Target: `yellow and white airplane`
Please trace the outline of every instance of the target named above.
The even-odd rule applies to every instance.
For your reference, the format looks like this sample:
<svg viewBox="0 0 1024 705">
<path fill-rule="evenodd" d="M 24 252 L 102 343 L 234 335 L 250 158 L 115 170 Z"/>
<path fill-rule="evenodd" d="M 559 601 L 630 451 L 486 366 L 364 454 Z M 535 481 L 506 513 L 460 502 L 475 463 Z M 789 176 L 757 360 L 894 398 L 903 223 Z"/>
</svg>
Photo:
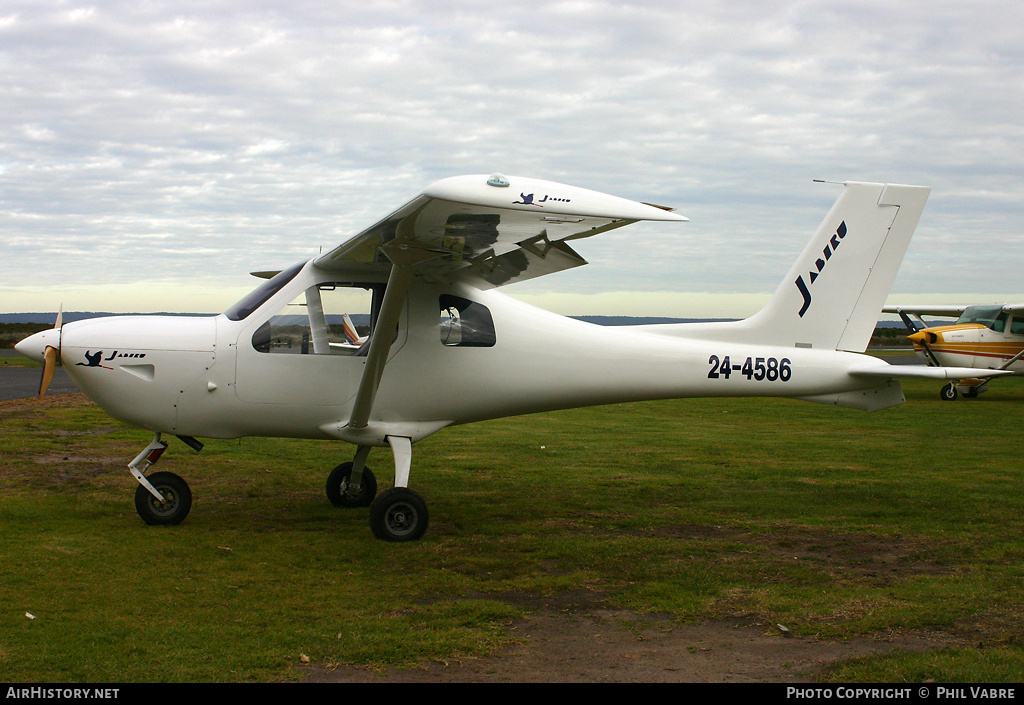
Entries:
<svg viewBox="0 0 1024 705">
<path fill-rule="evenodd" d="M 915 352 L 931 366 L 973 368 L 980 370 L 996 370 L 1024 374 L 1024 304 L 992 304 L 988 305 L 886 305 L 882 312 L 898 314 L 911 332 L 908 337 L 914 344 Z M 955 400 L 960 393 L 969 398 L 976 397 L 988 389 L 988 380 L 975 375 L 951 382 L 942 387 L 939 395 L 945 400 Z M 923 321 L 923 316 L 958 318 L 952 325 L 930 326 Z"/>
<path fill-rule="evenodd" d="M 130 316 L 81 320 L 33 335 L 16 345 L 21 353 L 44 361 L 43 386 L 59 361 L 79 388 L 114 417 L 153 433 L 152 441 L 128 466 L 139 485 L 134 499 L 139 515 L 150 524 L 177 524 L 191 509 L 191 491 L 183 478 L 168 472 L 146 473 L 168 446 L 161 435 L 173 435 L 198 451 L 201 438 L 276 436 L 345 441 L 356 446 L 353 460 L 337 466 L 327 478 L 327 497 L 337 506 L 370 506 L 370 527 L 377 538 L 390 541 L 418 540 L 428 528 L 426 500 L 409 487 L 413 443 L 450 426 L 506 416 L 598 404 L 685 397 L 777 396 L 873 411 L 904 402 L 899 377 L 962 378 L 966 370 L 893 365 L 863 354 L 929 194 L 926 187 L 849 182 L 765 308 L 741 322 L 630 326 L 628 347 L 619 330 L 548 313 L 497 292 L 499 286 L 586 264 L 569 243 L 642 220 L 680 222 L 687 219 L 670 210 L 563 184 L 495 174 L 456 177 L 436 182 L 387 217 L 328 252 L 283 269 L 221 315 L 206 317 Z M 357 349 L 329 322 L 342 312 L 370 313 L 369 340 Z M 378 494 L 376 478 L 365 463 L 372 448 L 392 449 L 395 486 Z M 645 257 L 636 249 L 623 256 Z"/>
</svg>

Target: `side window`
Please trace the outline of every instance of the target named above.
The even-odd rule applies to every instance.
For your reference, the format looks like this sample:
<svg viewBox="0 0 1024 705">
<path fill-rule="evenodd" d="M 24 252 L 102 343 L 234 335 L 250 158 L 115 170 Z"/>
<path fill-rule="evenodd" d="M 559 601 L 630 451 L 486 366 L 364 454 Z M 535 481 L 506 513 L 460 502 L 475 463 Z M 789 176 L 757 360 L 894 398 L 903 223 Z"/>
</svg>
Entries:
<svg viewBox="0 0 1024 705">
<path fill-rule="evenodd" d="M 1016 315 L 1011 322 L 1011 334 L 1016 335 L 1024 335 L 1024 316 Z"/>
<path fill-rule="evenodd" d="M 1000 313 L 992 325 L 992 329 L 996 332 L 1003 332 L 1005 329 L 1005 325 L 1007 321 L 1007 315 L 1004 311 L 1004 313 Z"/>
<path fill-rule="evenodd" d="M 252 345 L 258 352 L 276 354 L 307 354 L 352 356 L 365 355 L 376 289 L 384 290 L 382 284 L 322 283 L 309 288 L 273 316 L 253 334 Z"/>
<path fill-rule="evenodd" d="M 439 297 L 440 313 L 440 339 L 444 345 L 454 347 L 490 347 L 495 345 L 496 337 L 492 318 L 489 309 L 482 305 L 454 295 L 443 295 Z"/>
</svg>

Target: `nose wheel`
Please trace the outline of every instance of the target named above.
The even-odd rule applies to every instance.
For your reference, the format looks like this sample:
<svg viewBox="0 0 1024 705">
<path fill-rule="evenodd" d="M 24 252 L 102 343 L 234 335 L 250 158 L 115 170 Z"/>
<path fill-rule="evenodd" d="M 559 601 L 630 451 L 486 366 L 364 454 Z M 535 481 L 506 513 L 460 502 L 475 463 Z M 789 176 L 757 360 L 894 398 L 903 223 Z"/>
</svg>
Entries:
<svg viewBox="0 0 1024 705">
<path fill-rule="evenodd" d="M 170 525 L 180 523 L 188 514 L 191 508 L 192 498 L 189 486 L 182 478 L 172 472 L 157 472 L 147 478 L 163 499 L 158 499 L 145 487 L 141 485 L 136 489 L 135 504 L 137 512 L 148 525 Z"/>
<path fill-rule="evenodd" d="M 146 477 L 144 472 L 157 462 L 168 445 L 160 439 L 161 434 L 155 433 L 152 441 L 128 466 L 131 473 L 139 483 L 135 496 L 135 504 L 138 514 L 149 525 L 170 525 L 177 524 L 184 520 L 190 511 L 192 503 L 191 491 L 186 481 L 176 474 L 169 472 L 158 472 Z"/>
</svg>

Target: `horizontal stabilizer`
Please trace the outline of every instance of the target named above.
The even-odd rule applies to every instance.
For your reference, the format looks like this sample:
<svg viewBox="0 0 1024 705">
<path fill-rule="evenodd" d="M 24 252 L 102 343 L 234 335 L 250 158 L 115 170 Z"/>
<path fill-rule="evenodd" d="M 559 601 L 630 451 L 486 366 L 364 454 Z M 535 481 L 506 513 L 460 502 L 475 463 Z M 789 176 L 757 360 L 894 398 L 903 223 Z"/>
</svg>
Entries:
<svg viewBox="0 0 1024 705">
<path fill-rule="evenodd" d="M 1010 375 L 1014 374 L 1007 370 L 997 370 L 957 367 L 935 367 L 919 365 L 901 365 L 875 364 L 849 369 L 849 374 L 858 377 L 893 378 L 897 377 L 949 380 L 958 380 L 968 378 L 983 378 Z"/>
</svg>

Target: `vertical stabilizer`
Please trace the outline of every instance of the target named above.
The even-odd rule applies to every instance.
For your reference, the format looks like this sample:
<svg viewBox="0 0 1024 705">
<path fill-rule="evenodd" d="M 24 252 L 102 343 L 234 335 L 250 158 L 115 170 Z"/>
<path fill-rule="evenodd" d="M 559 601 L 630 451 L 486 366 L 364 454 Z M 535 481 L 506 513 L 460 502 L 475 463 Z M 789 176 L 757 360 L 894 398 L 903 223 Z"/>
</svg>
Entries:
<svg viewBox="0 0 1024 705">
<path fill-rule="evenodd" d="M 847 183 L 842 194 L 780 286 L 770 303 L 754 317 L 776 331 L 780 344 L 799 345 L 861 352 L 865 350 L 922 212 L 930 190 L 924 187 L 859 183 Z"/>
<path fill-rule="evenodd" d="M 662 328 L 659 332 L 700 338 L 785 346 L 863 352 L 868 344 L 930 192 L 928 187 L 847 182 L 842 193 L 771 299 L 761 311 L 744 321 L 718 324 L 681 324 L 675 332 Z"/>
</svg>

